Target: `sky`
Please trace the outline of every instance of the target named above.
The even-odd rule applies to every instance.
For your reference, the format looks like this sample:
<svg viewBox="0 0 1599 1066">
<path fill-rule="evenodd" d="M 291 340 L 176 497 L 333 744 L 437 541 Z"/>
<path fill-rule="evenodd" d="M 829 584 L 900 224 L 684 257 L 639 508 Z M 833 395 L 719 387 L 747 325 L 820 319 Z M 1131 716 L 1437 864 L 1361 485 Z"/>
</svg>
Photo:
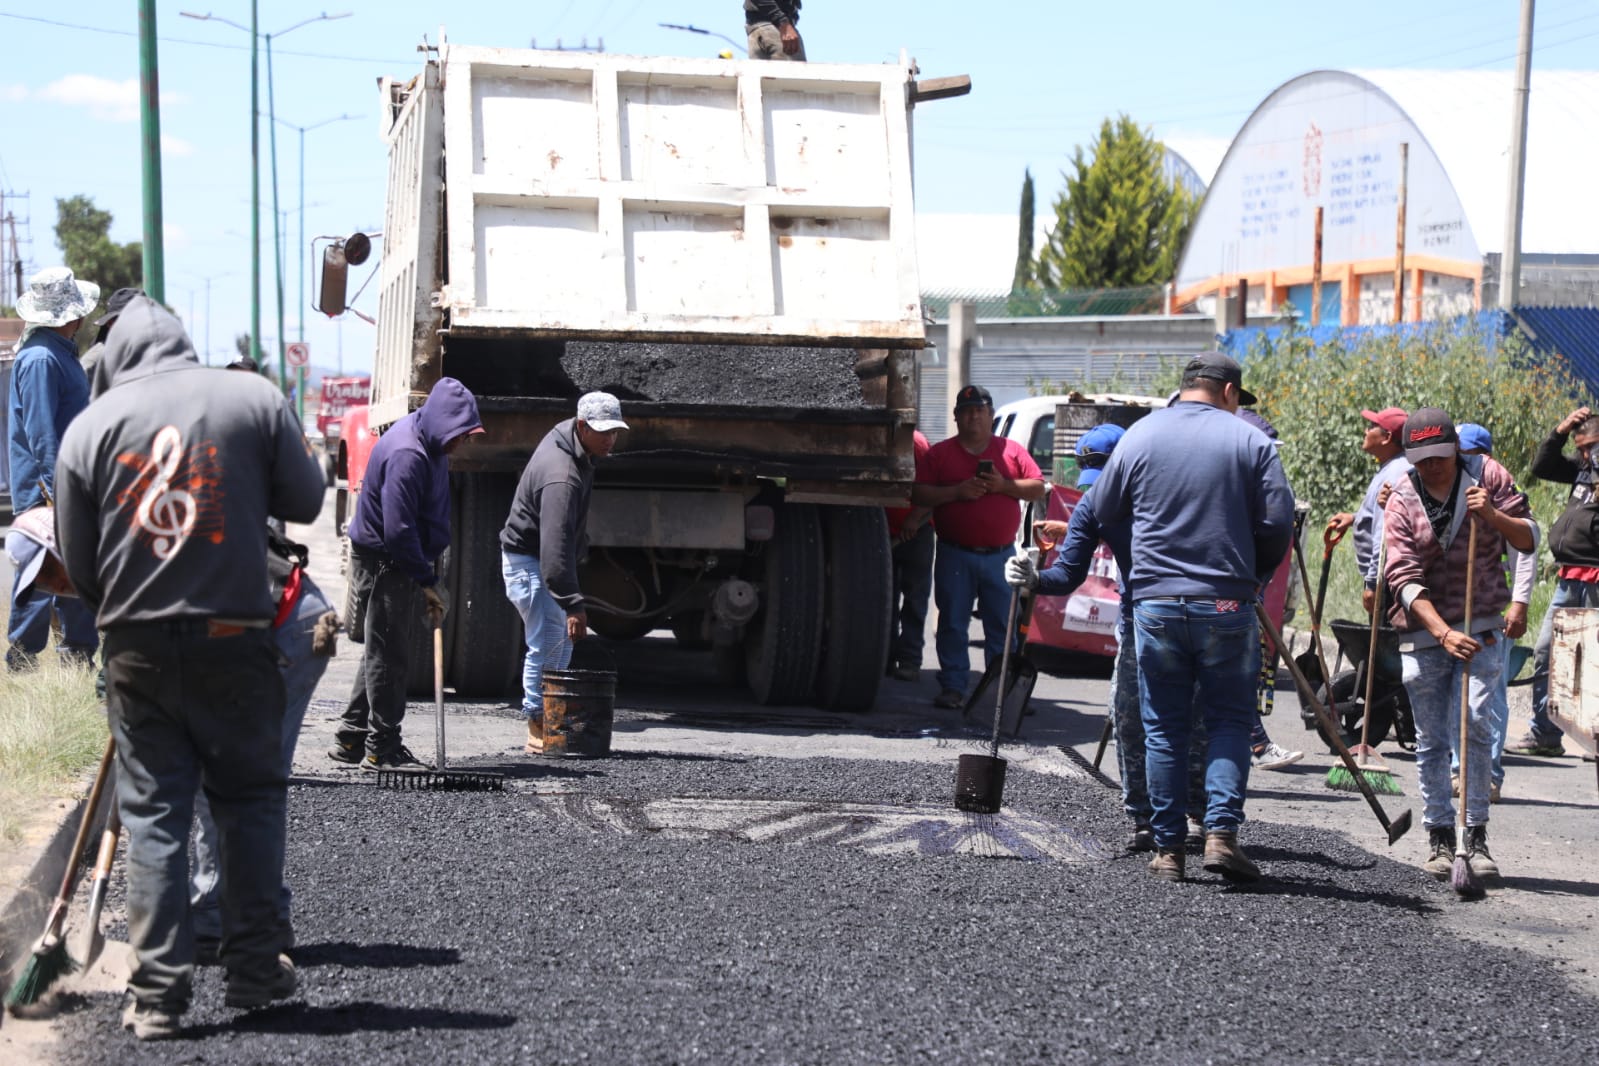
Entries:
<svg viewBox="0 0 1599 1066">
<path fill-rule="evenodd" d="M 1188 159 L 1208 181 L 1234 134 L 1265 96 L 1288 78 L 1317 68 L 1506 69 L 1513 66 L 1519 20 L 1516 0 L 1350 0 L 1300 16 L 1301 4 L 1228 2 L 1212 5 L 968 0 L 807 0 L 799 25 L 812 61 L 896 62 L 902 50 L 917 60 L 924 77 L 970 74 L 971 95 L 921 105 L 914 114 L 917 208 L 919 212 L 1014 215 L 1025 168 L 1036 178 L 1041 213 L 1063 185 L 1060 176 L 1076 145 L 1092 141 L 1103 118 L 1126 113 Z M 304 305 L 315 300 L 308 247 L 311 238 L 382 228 L 386 152 L 378 135 L 377 77 L 410 77 L 421 68 L 423 39 L 437 43 L 442 23 L 450 41 L 472 45 L 598 47 L 608 52 L 713 57 L 727 42 L 658 24 L 695 25 L 743 44 L 741 0 L 477 0 L 457 8 L 418 0 L 284 0 L 261 4 L 260 32 L 274 34 L 273 104 L 278 117 L 279 206 L 286 228 L 286 337 L 298 338 L 301 320 L 317 368 L 370 371 L 374 328 L 349 314 L 336 322 L 309 308 L 301 312 L 299 265 L 307 264 Z M 34 268 L 57 264 L 54 200 L 82 193 L 113 214 L 112 238 L 141 239 L 137 10 L 134 0 L 79 0 L 78 4 L 0 1 L 0 190 L 8 194 L 6 209 L 30 220 L 22 257 Z M 233 357 L 233 337 L 250 328 L 250 6 L 237 0 L 157 0 L 167 301 L 187 323 L 202 355 L 217 363 Z M 1599 69 L 1599 5 L 1592 0 L 1540 0 L 1535 29 L 1535 69 Z M 263 114 L 262 133 L 263 336 L 276 337 L 268 131 Z M 305 132 L 304 244 L 300 243 L 300 126 Z M 375 316 L 377 284 L 371 284 L 353 303 Z M 376 267 L 377 257 L 352 274 L 352 294 Z M 320 15 L 349 12 L 349 17 L 301 24 Z M 182 17 L 182 11 L 216 16 L 211 22 Z M 262 109 L 267 107 L 265 59 L 262 60 Z"/>
</svg>

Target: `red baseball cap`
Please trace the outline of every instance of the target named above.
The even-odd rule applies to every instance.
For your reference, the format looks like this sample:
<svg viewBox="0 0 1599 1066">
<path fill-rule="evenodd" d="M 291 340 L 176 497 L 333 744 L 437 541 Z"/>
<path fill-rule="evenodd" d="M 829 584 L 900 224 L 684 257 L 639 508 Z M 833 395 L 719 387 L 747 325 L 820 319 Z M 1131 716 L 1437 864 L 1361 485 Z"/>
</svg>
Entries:
<svg viewBox="0 0 1599 1066">
<path fill-rule="evenodd" d="M 1401 432 L 1408 417 L 1408 412 L 1398 407 L 1389 407 L 1377 412 L 1366 409 L 1361 410 L 1362 416 L 1367 420 L 1388 432 L 1396 435 Z"/>
</svg>

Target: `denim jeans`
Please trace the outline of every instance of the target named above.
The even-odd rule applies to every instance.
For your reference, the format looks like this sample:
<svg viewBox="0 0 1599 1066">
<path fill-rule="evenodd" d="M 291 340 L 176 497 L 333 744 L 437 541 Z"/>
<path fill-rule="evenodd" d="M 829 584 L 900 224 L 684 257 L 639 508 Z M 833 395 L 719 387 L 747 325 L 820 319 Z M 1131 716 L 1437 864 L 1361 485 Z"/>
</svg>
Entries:
<svg viewBox="0 0 1599 1066">
<path fill-rule="evenodd" d="M 1012 590 L 1004 579 L 1004 566 L 1011 553 L 1008 549 L 984 553 L 970 551 L 941 539 L 937 544 L 934 568 L 934 598 L 938 613 L 935 644 L 939 665 L 937 680 L 941 689 L 965 692 L 970 675 L 969 628 L 974 600 L 983 626 L 985 665 L 999 658 L 1003 650 Z"/>
<path fill-rule="evenodd" d="M 1243 820 L 1250 759 L 1250 735 L 1256 715 L 1256 684 L 1259 667 L 1259 644 L 1256 618 L 1248 601 L 1178 600 L 1150 599 L 1135 604 L 1134 617 L 1148 784 L 1157 847 L 1180 849 L 1186 834 L 1187 757 L 1195 712 L 1201 716 L 1207 733 L 1205 772 L 1206 809 L 1204 822 L 1208 831 L 1236 831 Z"/>
<path fill-rule="evenodd" d="M 1461 677 L 1468 665 L 1449 656 L 1441 647 L 1402 652 L 1402 678 L 1412 709 L 1417 736 L 1416 754 L 1418 783 L 1423 802 L 1423 824 L 1429 828 L 1454 825 L 1456 811 L 1450 791 L 1449 771 L 1451 736 L 1458 742 Z M 1492 644 L 1485 643 L 1469 664 L 1467 784 L 1468 792 L 1464 799 L 1468 825 L 1486 825 L 1489 820 L 1489 787 L 1492 759 L 1494 696 L 1503 676 L 1503 663 L 1508 642 L 1500 634 Z M 1478 633 L 1477 640 L 1484 641 L 1485 633 Z"/>
<path fill-rule="evenodd" d="M 891 622 L 890 659 L 892 664 L 921 667 L 927 612 L 932 589 L 935 537 L 931 525 L 925 522 L 909 540 L 895 543 L 892 549 L 892 569 L 893 591 Z"/>
<path fill-rule="evenodd" d="M 331 658 L 312 654 L 313 635 L 318 619 L 332 608 L 320 589 L 307 574 L 302 576 L 302 591 L 293 615 L 272 633 L 285 690 L 286 708 L 282 729 L 281 764 L 285 778 L 291 775 L 295 750 L 307 707 Z M 203 788 L 195 799 L 192 868 L 190 886 L 191 921 L 196 939 L 220 940 L 222 931 L 221 908 L 221 862 L 217 827 Z M 279 891 L 278 920 L 285 930 L 291 929 L 292 892 L 285 882 Z"/>
<path fill-rule="evenodd" d="M 567 636 L 565 612 L 543 583 L 538 560 L 532 556 L 502 551 L 502 573 L 507 596 L 523 620 L 526 649 L 523 666 L 523 712 L 526 717 L 542 719 L 542 675 L 546 669 L 564 670 L 570 662 L 573 646 Z"/>
<path fill-rule="evenodd" d="M 1563 739 L 1563 731 L 1549 719 L 1548 708 L 1549 661 L 1554 609 L 1561 607 L 1578 607 L 1599 608 L 1599 584 L 1559 578 L 1535 644 L 1534 671 L 1532 678 L 1532 711 L 1531 732 L 1537 740 L 1558 743 Z"/>
<path fill-rule="evenodd" d="M 196 790 L 202 785 L 216 820 L 223 872 L 221 957 L 229 973 L 250 981 L 274 978 L 283 944 L 277 916 L 284 860 L 286 777 L 282 763 L 284 689 L 269 631 L 264 628 L 218 639 L 157 622 L 113 628 L 106 635 L 107 712 L 116 743 L 118 811 L 129 836 L 127 867 L 127 922 L 136 959 L 128 988 L 142 1005 L 180 1013 L 189 1005 L 193 971 L 193 935 L 189 912 L 188 840 Z"/>
<path fill-rule="evenodd" d="M 10 645 L 6 657 L 7 666 L 13 670 L 24 669 L 46 649 L 50 637 L 52 611 L 59 614 L 62 632 L 60 652 L 62 659 L 81 661 L 88 665 L 99 643 L 95 613 L 78 598 L 47 595 L 33 590 L 25 604 L 18 606 L 16 580 L 20 575 L 20 570 L 14 576 L 7 638 Z"/>
<path fill-rule="evenodd" d="M 1118 653 L 1114 661 L 1110 684 L 1111 700 L 1110 711 L 1117 748 L 1124 809 L 1136 825 L 1150 825 L 1152 814 L 1147 782 L 1145 733 L 1142 718 L 1135 640 L 1126 613 L 1120 613 L 1117 624 Z M 1206 807 L 1204 784 L 1206 733 L 1196 708 L 1189 740 L 1187 814 L 1196 820 L 1203 821 Z"/>
<path fill-rule="evenodd" d="M 1509 680 L 1510 649 L 1515 645 L 1501 634 L 1498 638 L 1505 645 L 1499 683 L 1492 693 L 1491 728 L 1491 764 L 1490 779 L 1493 784 L 1502 786 L 1504 779 L 1502 757 L 1506 746 L 1509 721 L 1508 686 Z M 1450 730 L 1451 774 L 1458 774 L 1459 760 L 1458 730 Z"/>
<path fill-rule="evenodd" d="M 380 555 L 352 548 L 348 577 L 356 595 L 365 601 L 362 653 L 354 679 L 351 696 L 336 734 L 340 743 L 352 746 L 364 743 L 367 751 L 377 756 L 391 753 L 401 746 L 401 729 L 406 710 L 412 628 L 415 623 L 415 581 Z"/>
</svg>

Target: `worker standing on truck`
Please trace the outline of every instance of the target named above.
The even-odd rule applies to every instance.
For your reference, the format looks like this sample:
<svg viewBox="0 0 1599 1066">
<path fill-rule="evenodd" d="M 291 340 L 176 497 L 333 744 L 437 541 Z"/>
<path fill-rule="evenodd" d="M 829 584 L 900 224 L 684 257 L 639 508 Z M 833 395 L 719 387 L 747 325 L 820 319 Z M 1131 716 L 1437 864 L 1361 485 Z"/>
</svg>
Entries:
<svg viewBox="0 0 1599 1066">
<path fill-rule="evenodd" d="M 559 423 L 540 442 L 522 473 L 501 538 L 502 570 L 507 595 L 523 620 L 526 649 L 523 670 L 523 708 L 527 732 L 525 751 L 534 755 L 543 749 L 543 672 L 548 669 L 562 670 L 569 664 L 574 642 L 587 635 L 587 618 L 576 570 L 589 545 L 586 528 L 595 461 L 609 456 L 621 431 L 627 429 L 617 397 L 603 392 L 590 392 L 579 399 L 575 417 Z"/>
<path fill-rule="evenodd" d="M 748 57 L 752 59 L 784 60 L 804 62 L 806 57 L 803 41 L 796 28 L 803 0 L 744 0 L 745 21 L 748 38 Z"/>
<path fill-rule="evenodd" d="M 383 433 L 372 450 L 348 531 L 350 542 L 349 582 L 352 617 L 345 620 L 350 638 L 364 644 L 351 695 L 328 756 L 334 760 L 372 770 L 422 767 L 401 741 L 401 725 L 405 715 L 415 588 L 421 588 L 430 625 L 439 626 L 446 609 L 433 565 L 450 543 L 448 457 L 470 436 L 484 432 L 474 395 L 458 380 L 444 376 L 435 383 L 421 408 L 403 417 Z"/>
<path fill-rule="evenodd" d="M 1006 637 L 1010 591 L 1005 578 L 1005 562 L 1010 557 L 1022 515 L 1020 502 L 1041 500 L 1046 490 L 1038 467 L 1022 444 L 993 434 L 993 406 L 989 391 L 969 384 L 958 392 L 954 409 L 958 435 L 932 446 L 919 465 L 911 503 L 932 508 L 937 547 L 934 568 L 934 594 L 938 615 L 935 644 L 939 662 L 937 708 L 957 708 L 963 705 L 970 671 L 969 626 L 974 600 L 983 624 L 985 660 L 1000 658 Z"/>
<path fill-rule="evenodd" d="M 187 845 L 196 788 L 204 787 L 219 828 L 227 1006 L 254 1008 L 290 996 L 297 986 L 277 918 L 285 848 L 287 776 L 280 756 L 286 697 L 270 630 L 277 607 L 270 595 L 266 560 L 268 517 L 308 524 L 322 509 L 324 482 L 292 409 L 268 382 L 202 367 L 177 318 L 149 297 L 139 295 L 124 309 L 95 376 L 95 400 L 66 431 L 57 465 L 57 519 L 61 553 L 70 579 L 104 631 L 108 714 L 116 749 L 118 813 L 129 832 L 127 914 L 135 960 L 123 1022 L 140 1040 L 175 1036 L 191 997 L 194 944 L 189 918 Z"/>
<path fill-rule="evenodd" d="M 1525 553 L 1536 549 L 1537 527 L 1530 519 L 1527 502 L 1504 467 L 1486 455 L 1459 455 L 1457 432 L 1450 416 L 1439 408 L 1420 408 L 1407 418 L 1402 439 L 1413 469 L 1397 483 L 1385 507 L 1385 578 L 1394 599 L 1387 616 L 1399 631 L 1403 678 L 1415 722 L 1417 775 L 1429 837 L 1429 853 L 1421 868 L 1440 880 L 1450 880 L 1456 846 L 1456 812 L 1449 785 L 1450 737 L 1459 735 L 1461 713 L 1468 713 L 1467 746 L 1460 756 L 1467 773 L 1465 856 L 1474 875 L 1487 880 L 1500 873 L 1487 848 L 1494 695 L 1501 678 L 1506 647 L 1501 614 L 1511 598 L 1500 559 L 1507 543 Z M 1462 631 L 1468 587 L 1472 588 L 1470 632 Z M 1462 674 L 1469 675 L 1468 710 L 1460 706 Z M 1476 522 L 1475 557 L 1467 570 L 1472 541 L 1466 523 Z"/>
<path fill-rule="evenodd" d="M 1132 521 L 1132 569 L 1125 579 L 1132 599 L 1142 717 L 1146 732 L 1146 765 L 1156 849 L 1149 871 L 1160 880 L 1183 881 L 1189 731 L 1196 702 L 1202 709 L 1207 732 L 1205 868 L 1235 882 L 1258 880 L 1259 871 L 1238 845 L 1237 834 L 1244 815 L 1260 649 L 1254 604 L 1291 545 L 1294 504 L 1275 448 L 1265 435 L 1235 416 L 1239 406 L 1255 400 L 1241 385 L 1241 367 L 1224 353 L 1212 352 L 1195 357 L 1184 367 L 1178 403 L 1144 417 L 1128 430 L 1093 488 L 1094 509 L 1102 522 Z"/>
<path fill-rule="evenodd" d="M 15 307 L 25 324 L 12 371 L 7 402 L 9 482 L 16 516 L 52 502 L 58 447 L 69 424 L 89 405 L 90 383 L 78 360 L 76 335 L 100 298 L 98 285 L 77 280 L 68 267 L 49 267 L 35 274 Z M 41 594 L 31 596 L 14 581 L 7 634 L 6 666 L 14 672 L 32 669 L 49 642 L 53 615 L 60 619 L 60 654 L 62 661 L 90 665 L 99 642 L 92 611 L 75 598 Z"/>
</svg>

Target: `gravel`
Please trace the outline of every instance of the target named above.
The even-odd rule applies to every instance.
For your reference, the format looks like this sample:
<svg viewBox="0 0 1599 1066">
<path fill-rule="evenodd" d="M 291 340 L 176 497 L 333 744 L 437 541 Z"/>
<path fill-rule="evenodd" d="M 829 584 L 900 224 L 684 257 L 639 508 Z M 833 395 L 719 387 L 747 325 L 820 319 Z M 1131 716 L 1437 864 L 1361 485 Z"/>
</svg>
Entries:
<svg viewBox="0 0 1599 1066">
<path fill-rule="evenodd" d="M 713 346 L 636 343 L 567 342 L 561 364 L 567 380 L 549 379 L 538 385 L 544 395 L 575 396 L 590 390 L 610 391 L 623 401 L 751 406 L 797 406 L 821 408 L 857 408 L 865 406 L 859 381 L 854 369 L 859 354 L 853 349 L 721 345 Z"/>
<path fill-rule="evenodd" d="M 1551 966 L 1519 953 L 1468 944 L 1446 932 L 1439 912 L 1464 905 L 1415 869 L 1358 849 L 1338 834 L 1260 823 L 1247 825 L 1244 843 L 1268 874 L 1258 886 L 1230 887 L 1190 863 L 1190 884 L 1154 883 L 1136 855 L 1092 864 L 872 856 L 844 846 L 758 844 L 597 831 L 540 816 L 528 791 L 560 788 L 633 801 L 676 795 L 948 804 L 954 779 L 950 765 L 629 754 L 598 762 L 525 763 L 507 795 L 387 792 L 366 784 L 296 783 L 291 794 L 290 873 L 295 889 L 302 995 L 289 1004 L 245 1015 L 223 1009 L 219 972 L 202 970 L 185 1042 L 141 1046 L 117 1029 L 116 997 L 100 995 L 60 1022 L 62 1063 L 270 1063 L 733 1062 L 828 1063 L 1020 1061 L 1319 1062 L 1596 1061 L 1591 1001 L 1575 994 Z M 1117 846 L 1126 829 L 1113 792 L 1096 783 L 1012 770 L 1006 804 Z"/>
</svg>

